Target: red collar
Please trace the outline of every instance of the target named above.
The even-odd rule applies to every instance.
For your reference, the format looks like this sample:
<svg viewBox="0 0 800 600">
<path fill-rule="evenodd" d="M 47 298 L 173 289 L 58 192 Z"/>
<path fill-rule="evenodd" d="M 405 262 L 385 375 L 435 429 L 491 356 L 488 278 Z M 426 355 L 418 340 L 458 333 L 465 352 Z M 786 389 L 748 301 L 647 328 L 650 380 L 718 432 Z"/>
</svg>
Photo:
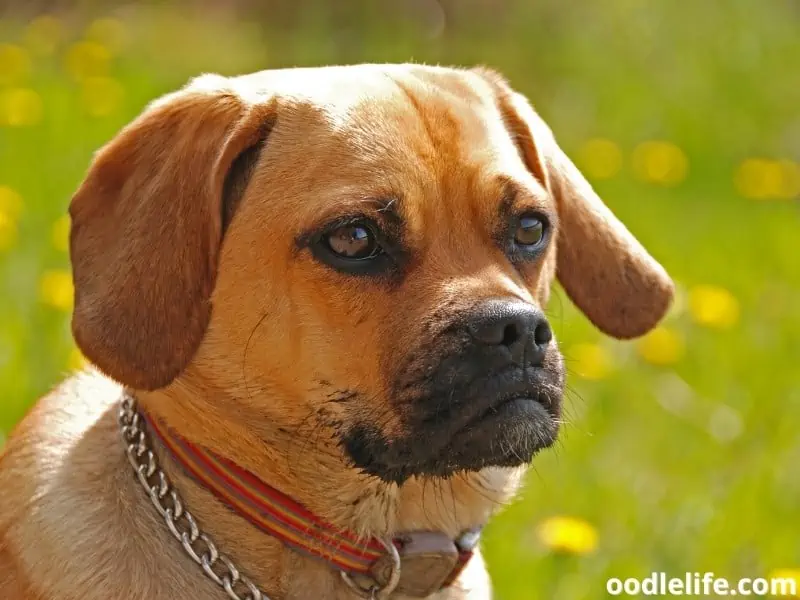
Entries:
<svg viewBox="0 0 800 600">
<path fill-rule="evenodd" d="M 283 493 L 268 485 L 246 470 L 227 459 L 187 441 L 157 421 L 143 415 L 154 437 L 170 454 L 172 458 L 198 483 L 210 491 L 232 510 L 266 533 L 278 539 L 287 546 L 301 553 L 326 561 L 342 572 L 352 576 L 375 577 L 376 567 L 381 559 L 387 556 L 386 546 L 376 538 L 360 539 L 352 532 L 337 528 L 318 517 Z M 457 555 L 440 578 L 433 577 L 437 589 L 451 585 L 469 561 L 477 544 L 480 530 L 466 531 L 454 544 Z M 416 532 L 396 537 L 392 541 L 399 553 L 402 567 L 405 554 L 413 554 L 415 545 L 427 546 L 425 536 L 442 535 L 429 532 Z M 431 588 L 424 596 L 437 590 Z M 419 536 L 421 543 L 414 536 Z"/>
</svg>

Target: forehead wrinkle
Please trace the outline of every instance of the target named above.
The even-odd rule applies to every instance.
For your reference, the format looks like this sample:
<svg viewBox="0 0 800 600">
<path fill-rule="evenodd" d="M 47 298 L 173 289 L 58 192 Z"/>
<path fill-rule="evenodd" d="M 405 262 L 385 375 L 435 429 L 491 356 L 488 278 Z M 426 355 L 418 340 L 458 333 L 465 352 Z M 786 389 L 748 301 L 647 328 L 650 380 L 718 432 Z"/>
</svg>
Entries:
<svg viewBox="0 0 800 600">
<path fill-rule="evenodd" d="M 421 77 L 416 73 L 411 73 L 417 85 L 396 78 L 392 79 L 407 101 L 407 105 L 412 109 L 423 134 L 414 148 L 415 154 L 428 165 L 426 171 L 431 178 L 436 197 L 425 207 L 430 214 L 432 222 L 447 222 L 450 226 L 439 232 L 444 242 L 458 242 L 464 235 L 459 230 L 480 218 L 471 198 L 481 194 L 479 181 L 483 163 L 494 154 L 488 141 L 488 129 L 481 116 L 478 109 L 483 107 L 478 98 L 465 94 L 466 85 L 454 90 L 442 86 L 434 77 Z M 468 136 L 482 139 L 470 144 L 464 137 Z M 479 151 L 466 152 L 468 147 L 484 148 Z"/>
<path fill-rule="evenodd" d="M 429 145 L 435 151 L 422 153 L 428 160 L 432 159 L 436 150 L 441 151 L 442 144 L 431 119 L 432 117 L 417 97 L 412 92 L 409 85 L 396 79 L 394 81 L 414 111 L 418 120 L 421 124 Z"/>
</svg>

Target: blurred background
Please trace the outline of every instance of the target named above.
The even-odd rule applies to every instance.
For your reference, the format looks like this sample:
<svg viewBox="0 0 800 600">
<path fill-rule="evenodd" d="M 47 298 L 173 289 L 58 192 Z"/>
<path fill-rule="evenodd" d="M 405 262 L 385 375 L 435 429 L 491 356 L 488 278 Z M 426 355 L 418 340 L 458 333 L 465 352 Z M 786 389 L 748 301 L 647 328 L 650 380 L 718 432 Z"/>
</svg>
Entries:
<svg viewBox="0 0 800 600">
<path fill-rule="evenodd" d="M 203 72 L 237 74 L 268 68 L 336 63 L 400 61 L 493 66 L 529 97 L 606 201 L 679 282 L 678 299 L 665 323 L 639 342 L 605 340 L 558 292 L 549 310 L 569 363 L 568 423 L 558 446 L 537 459 L 522 497 L 490 525 L 485 544 L 489 566 L 500 600 L 606 598 L 606 578 L 709 571 L 730 578 L 800 573 L 800 0 L 709 0 L 701 3 L 666 0 L 385 0 L 339 1 L 231 0 L 173 3 L 60 2 L 0 0 L 0 442 L 36 399 L 83 362 L 68 330 L 72 291 L 67 250 L 69 223 L 65 210 L 95 150 L 153 99 Z"/>
</svg>

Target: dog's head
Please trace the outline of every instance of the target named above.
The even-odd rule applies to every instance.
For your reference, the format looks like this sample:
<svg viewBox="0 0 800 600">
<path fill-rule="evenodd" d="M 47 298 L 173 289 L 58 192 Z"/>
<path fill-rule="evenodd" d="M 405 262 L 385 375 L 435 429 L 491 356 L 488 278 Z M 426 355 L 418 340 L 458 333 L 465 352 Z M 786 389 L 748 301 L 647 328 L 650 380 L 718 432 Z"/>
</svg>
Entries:
<svg viewBox="0 0 800 600">
<path fill-rule="evenodd" d="M 555 276 L 578 307 L 604 332 L 619 339 L 639 336 L 654 326 L 666 311 L 673 292 L 668 276 L 606 207 L 556 143 L 551 132 L 525 100 L 494 73 L 407 65 L 365 65 L 265 72 L 237 78 L 202 76 L 183 90 L 159 100 L 100 151 L 72 203 L 71 251 L 75 284 L 74 337 L 85 355 L 107 375 L 134 389 L 166 387 L 190 372 L 274 426 L 296 427 L 310 416 L 333 435 L 333 445 L 358 468 L 388 481 L 402 481 L 412 475 L 448 475 L 457 471 L 523 464 L 556 438 L 564 378 L 561 357 L 544 311 Z"/>
</svg>

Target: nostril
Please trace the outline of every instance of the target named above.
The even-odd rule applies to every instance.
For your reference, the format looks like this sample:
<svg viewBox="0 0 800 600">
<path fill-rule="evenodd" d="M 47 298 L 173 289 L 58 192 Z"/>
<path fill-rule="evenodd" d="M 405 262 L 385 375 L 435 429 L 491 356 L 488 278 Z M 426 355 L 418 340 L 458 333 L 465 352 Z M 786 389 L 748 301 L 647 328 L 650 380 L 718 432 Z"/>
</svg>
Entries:
<svg viewBox="0 0 800 600">
<path fill-rule="evenodd" d="M 552 339 L 552 331 L 547 321 L 543 320 L 536 327 L 534 331 L 534 341 L 537 346 L 542 347 L 548 344 Z"/>
<path fill-rule="evenodd" d="M 506 302 L 490 301 L 480 307 L 466 324 L 467 331 L 471 337 L 482 345 L 510 350 L 514 356 L 522 356 L 533 346 L 539 347 L 549 341 L 551 334 L 542 313 L 533 306 L 520 302 Z M 543 321 L 545 325 L 544 329 L 539 329 Z"/>
<path fill-rule="evenodd" d="M 503 331 L 502 344 L 509 347 L 516 343 L 520 338 L 521 336 L 519 328 L 516 323 L 507 323 Z"/>
</svg>

